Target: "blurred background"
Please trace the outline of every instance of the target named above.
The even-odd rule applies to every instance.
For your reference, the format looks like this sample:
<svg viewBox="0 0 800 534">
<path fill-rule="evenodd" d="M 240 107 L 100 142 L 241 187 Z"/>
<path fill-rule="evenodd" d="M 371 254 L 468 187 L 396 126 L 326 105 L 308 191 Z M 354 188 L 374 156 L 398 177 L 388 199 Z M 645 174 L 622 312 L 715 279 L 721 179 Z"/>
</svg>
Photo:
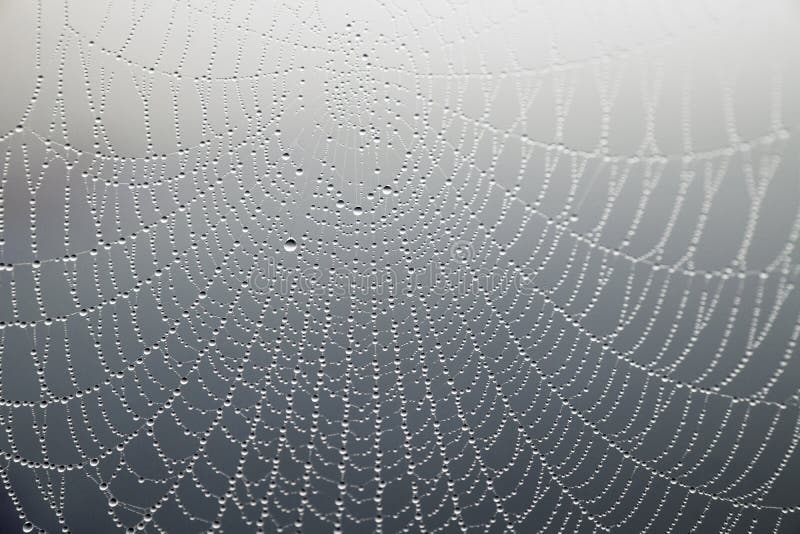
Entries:
<svg viewBox="0 0 800 534">
<path fill-rule="evenodd" d="M 0 509 L 2 531 L 51 532 L 515 531 L 524 532 L 798 532 L 800 528 L 800 393 L 798 253 L 800 226 L 800 6 L 794 1 L 739 2 L 305 1 L 98 1 L 48 3 L 2 0 L 0 6 L 3 75 L 0 86 Z"/>
</svg>

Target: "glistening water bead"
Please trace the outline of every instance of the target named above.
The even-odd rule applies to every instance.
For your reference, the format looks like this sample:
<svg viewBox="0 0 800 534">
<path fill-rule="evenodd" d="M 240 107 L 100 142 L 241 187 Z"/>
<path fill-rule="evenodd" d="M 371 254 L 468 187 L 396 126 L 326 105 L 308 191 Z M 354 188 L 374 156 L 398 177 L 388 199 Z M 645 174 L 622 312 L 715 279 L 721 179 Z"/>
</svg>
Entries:
<svg viewBox="0 0 800 534">
<path fill-rule="evenodd" d="M 297 242 L 292 238 L 288 238 L 284 243 L 283 247 L 286 252 L 294 252 L 297 248 Z"/>
</svg>

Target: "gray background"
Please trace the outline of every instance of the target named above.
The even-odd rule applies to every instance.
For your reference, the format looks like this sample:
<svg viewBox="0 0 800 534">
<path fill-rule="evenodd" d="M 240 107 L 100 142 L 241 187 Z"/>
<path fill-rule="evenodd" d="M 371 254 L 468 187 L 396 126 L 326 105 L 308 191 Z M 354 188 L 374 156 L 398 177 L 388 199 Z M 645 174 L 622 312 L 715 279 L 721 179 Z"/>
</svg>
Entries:
<svg viewBox="0 0 800 534">
<path fill-rule="evenodd" d="M 3 76 L 0 80 L 0 263 L 0 444 L 6 530 L 105 532 L 137 528 L 148 532 L 422 530 L 613 532 L 799 532 L 798 280 L 800 77 L 800 11 L 796 2 L 560 2 L 95 2 L 33 3 L 0 1 Z"/>
</svg>

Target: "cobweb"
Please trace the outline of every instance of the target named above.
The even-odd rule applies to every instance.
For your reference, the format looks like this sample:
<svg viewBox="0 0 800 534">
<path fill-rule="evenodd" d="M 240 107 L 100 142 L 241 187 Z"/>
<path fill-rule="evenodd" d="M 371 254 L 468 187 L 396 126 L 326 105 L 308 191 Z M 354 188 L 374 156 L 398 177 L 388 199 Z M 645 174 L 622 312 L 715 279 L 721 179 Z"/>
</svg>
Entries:
<svg viewBox="0 0 800 534">
<path fill-rule="evenodd" d="M 365 1 L 361 2 L 151 1 L 27 2 L 0 2 L 0 35 L 4 51 L 0 122 L 0 352 L 0 477 L 7 493 L 7 530 L 94 532 L 300 531 L 797 532 L 800 527 L 798 234 L 800 230 L 797 127 L 800 123 L 800 11 L 794 2 L 547 2 Z"/>
</svg>

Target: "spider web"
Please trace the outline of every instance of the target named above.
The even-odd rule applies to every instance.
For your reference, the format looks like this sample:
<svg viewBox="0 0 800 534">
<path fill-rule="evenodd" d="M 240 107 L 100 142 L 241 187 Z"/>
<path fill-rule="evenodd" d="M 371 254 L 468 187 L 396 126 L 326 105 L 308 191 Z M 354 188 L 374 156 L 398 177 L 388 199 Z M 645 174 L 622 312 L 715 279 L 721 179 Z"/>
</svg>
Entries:
<svg viewBox="0 0 800 534">
<path fill-rule="evenodd" d="M 789 1 L 757 6 L 686 2 L 665 5 L 499 2 L 396 2 L 116 1 L 102 2 L 7 2 L 0 5 L 0 33 L 7 51 L 0 117 L 0 263 L 0 476 L 23 531 L 324 531 L 795 532 L 800 524 L 797 340 L 800 336 L 798 146 L 798 9 Z"/>
</svg>

